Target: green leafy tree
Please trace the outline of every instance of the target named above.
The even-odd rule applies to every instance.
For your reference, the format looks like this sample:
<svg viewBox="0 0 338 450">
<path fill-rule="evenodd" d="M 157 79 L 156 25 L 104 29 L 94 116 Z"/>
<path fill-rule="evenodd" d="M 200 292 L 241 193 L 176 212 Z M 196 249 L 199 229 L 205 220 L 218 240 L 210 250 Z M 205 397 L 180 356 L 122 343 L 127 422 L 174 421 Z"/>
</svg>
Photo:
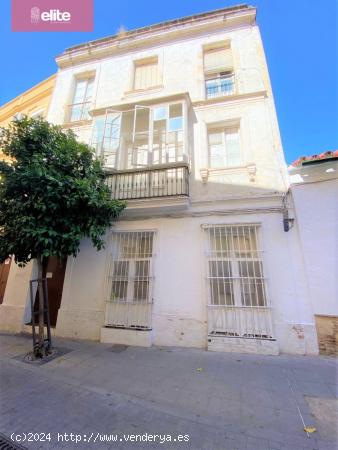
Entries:
<svg viewBox="0 0 338 450">
<path fill-rule="evenodd" d="M 19 266 L 25 266 L 31 259 L 36 259 L 38 267 L 38 279 L 43 277 L 43 260 L 53 255 L 61 259 L 71 255 L 75 257 L 78 253 L 81 240 L 86 237 L 90 238 L 95 248 L 100 251 L 104 246 L 104 236 L 106 230 L 119 215 L 125 206 L 123 202 L 112 200 L 110 191 L 105 182 L 105 176 L 99 161 L 94 159 L 92 147 L 78 142 L 72 131 L 64 131 L 59 127 L 45 121 L 25 117 L 12 122 L 9 127 L 0 129 L 0 150 L 12 160 L 10 162 L 0 161 L 0 263 L 12 255 Z M 42 284 L 38 282 L 39 296 L 39 347 L 35 352 L 41 356 L 44 351 L 44 334 L 43 293 Z"/>
</svg>

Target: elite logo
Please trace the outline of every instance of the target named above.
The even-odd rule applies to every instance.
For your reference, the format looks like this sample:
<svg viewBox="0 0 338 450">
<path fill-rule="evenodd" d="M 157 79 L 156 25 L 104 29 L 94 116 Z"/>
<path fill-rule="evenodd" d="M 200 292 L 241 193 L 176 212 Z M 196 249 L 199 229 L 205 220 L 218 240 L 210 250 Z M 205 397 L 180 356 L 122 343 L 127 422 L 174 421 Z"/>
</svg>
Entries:
<svg viewBox="0 0 338 450">
<path fill-rule="evenodd" d="M 55 9 L 47 11 L 40 12 L 40 8 L 39 8 L 35 6 L 31 8 L 31 23 L 34 24 L 38 24 L 41 20 L 44 22 L 69 22 L 71 19 L 71 14 L 68 10 L 63 12 L 58 9 Z"/>
<path fill-rule="evenodd" d="M 69 31 L 93 31 L 93 0 L 79 0 L 81 1 L 67 0 L 11 0 L 12 6 L 12 31 L 60 31 L 64 32 Z"/>
<path fill-rule="evenodd" d="M 32 7 L 31 10 L 31 23 L 34 24 L 38 23 L 40 19 L 40 9 L 37 7 Z"/>
</svg>

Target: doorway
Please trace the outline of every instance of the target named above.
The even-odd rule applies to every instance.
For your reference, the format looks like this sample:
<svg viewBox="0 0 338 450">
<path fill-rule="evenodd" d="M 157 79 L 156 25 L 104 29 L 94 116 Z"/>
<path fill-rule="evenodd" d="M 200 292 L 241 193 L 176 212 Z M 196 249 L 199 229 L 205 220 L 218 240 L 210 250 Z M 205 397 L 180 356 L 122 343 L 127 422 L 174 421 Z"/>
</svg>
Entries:
<svg viewBox="0 0 338 450">
<path fill-rule="evenodd" d="M 51 327 L 55 327 L 56 325 L 58 313 L 61 303 L 63 288 L 66 267 L 67 259 L 62 260 L 53 256 L 48 258 L 44 261 L 43 268 L 43 277 L 47 277 L 47 287 L 49 304 L 50 322 Z M 39 294 L 37 290 L 35 299 L 34 310 L 37 311 L 39 303 Z"/>
<path fill-rule="evenodd" d="M 6 288 L 7 282 L 8 277 L 11 264 L 11 258 L 8 258 L 4 263 L 0 264 L 0 304 L 2 304 Z"/>
</svg>

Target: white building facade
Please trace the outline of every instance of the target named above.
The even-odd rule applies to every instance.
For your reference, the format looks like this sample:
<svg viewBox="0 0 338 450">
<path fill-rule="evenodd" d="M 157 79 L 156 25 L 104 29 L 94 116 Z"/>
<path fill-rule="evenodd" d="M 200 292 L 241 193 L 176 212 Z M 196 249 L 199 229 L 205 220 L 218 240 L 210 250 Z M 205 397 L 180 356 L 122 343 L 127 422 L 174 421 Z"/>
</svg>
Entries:
<svg viewBox="0 0 338 450">
<path fill-rule="evenodd" d="M 61 303 L 54 334 L 67 337 L 93 339 L 113 343 L 148 346 L 155 345 L 197 347 L 211 350 L 239 352 L 317 354 L 318 348 L 313 309 L 297 226 L 284 232 L 283 221 L 287 209 L 291 217 L 294 212 L 284 196 L 289 186 L 268 72 L 254 7 L 238 6 L 171 21 L 124 33 L 68 49 L 56 59 L 59 69 L 47 120 L 74 130 L 80 139 L 92 145 L 103 162 L 113 198 L 127 200 L 127 209 L 106 236 L 106 250 L 98 252 L 85 240 L 77 258 L 68 258 Z M 27 300 L 22 296 L 20 309 L 25 309 Z"/>
<path fill-rule="evenodd" d="M 290 190 L 295 211 L 295 225 L 298 229 L 307 278 L 310 289 L 310 297 L 316 322 L 319 347 L 321 353 L 338 355 L 338 278 L 337 273 L 338 259 L 338 151 L 333 152 L 327 152 L 311 157 L 304 157 L 289 167 L 291 185 Z"/>
</svg>

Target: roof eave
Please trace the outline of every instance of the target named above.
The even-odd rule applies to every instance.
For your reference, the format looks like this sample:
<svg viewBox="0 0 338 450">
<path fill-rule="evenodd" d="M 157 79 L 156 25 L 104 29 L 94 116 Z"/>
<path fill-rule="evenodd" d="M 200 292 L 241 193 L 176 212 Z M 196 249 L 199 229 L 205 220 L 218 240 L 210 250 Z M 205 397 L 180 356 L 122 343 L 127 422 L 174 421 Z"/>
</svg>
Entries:
<svg viewBox="0 0 338 450">
<path fill-rule="evenodd" d="M 176 21 L 171 21 L 156 25 L 135 30 L 121 34 L 94 41 L 68 49 L 60 55 L 56 57 L 56 61 L 59 67 L 62 68 L 78 64 L 87 61 L 107 56 L 112 54 L 155 42 L 161 42 L 161 40 L 167 40 L 174 36 L 179 35 L 189 34 L 203 30 L 211 29 L 237 27 L 244 25 L 249 25 L 255 23 L 256 15 L 256 8 L 252 7 L 245 7 L 234 11 L 218 10 L 214 13 L 206 13 L 203 15 L 191 16 L 191 21 L 186 18 L 184 22 Z"/>
</svg>

